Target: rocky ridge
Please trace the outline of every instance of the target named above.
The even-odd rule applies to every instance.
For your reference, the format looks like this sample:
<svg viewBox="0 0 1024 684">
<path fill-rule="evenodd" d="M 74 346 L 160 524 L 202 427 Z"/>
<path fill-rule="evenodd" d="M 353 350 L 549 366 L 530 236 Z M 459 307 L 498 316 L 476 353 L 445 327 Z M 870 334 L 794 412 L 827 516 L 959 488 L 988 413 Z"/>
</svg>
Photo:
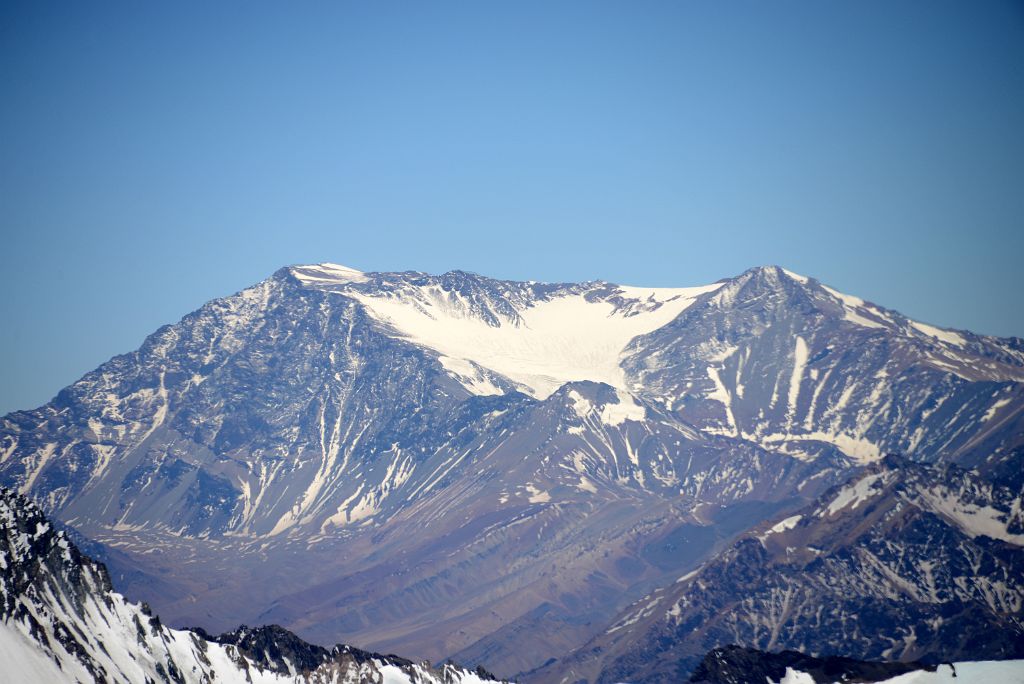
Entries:
<svg viewBox="0 0 1024 684">
<path fill-rule="evenodd" d="M 497 680 L 481 669 L 474 673 L 447 663 L 437 668 L 393 656 L 385 656 L 342 645 L 327 649 L 306 643 L 280 627 L 241 628 L 214 638 L 201 630 L 171 630 L 144 604 L 132 604 L 112 589 L 106 567 L 81 554 L 63 531 L 56 531 L 37 505 L 8 489 L 0 487 L 0 651 L 4 655 L 2 669 L 7 682 L 165 682 L 169 683 L 264 682 L 307 684 L 354 684 L 375 682 L 393 684 L 481 684 Z"/>
</svg>

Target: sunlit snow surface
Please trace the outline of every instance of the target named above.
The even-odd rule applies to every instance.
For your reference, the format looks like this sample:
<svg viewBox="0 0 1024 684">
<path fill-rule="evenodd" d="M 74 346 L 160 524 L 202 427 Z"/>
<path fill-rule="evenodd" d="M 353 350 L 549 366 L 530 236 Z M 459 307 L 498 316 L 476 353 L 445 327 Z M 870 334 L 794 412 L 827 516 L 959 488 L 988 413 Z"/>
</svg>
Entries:
<svg viewBox="0 0 1024 684">
<path fill-rule="evenodd" d="M 761 535 L 758 535 L 758 539 L 764 542 L 770 535 L 780 533 L 795 528 L 802 518 L 801 513 L 784 519 L 772 526 L 768 531 Z"/>
<path fill-rule="evenodd" d="M 921 489 L 921 495 L 937 512 L 945 516 L 972 538 L 982 535 L 1024 547 L 1024 535 L 1010 533 L 1007 514 L 989 506 L 980 506 L 960 499 L 956 493 L 937 486 L 930 489 Z M 1010 517 L 1019 511 L 1019 505 L 1010 513 Z"/>
<path fill-rule="evenodd" d="M 446 358 L 446 368 L 462 367 L 471 362 L 509 378 L 538 398 L 546 398 L 566 382 L 587 380 L 604 383 L 623 390 L 629 390 L 620 360 L 623 350 L 632 339 L 666 325 L 692 304 L 696 296 L 719 288 L 718 284 L 702 287 L 665 289 L 618 287 L 618 293 L 627 300 L 652 304 L 643 310 L 624 309 L 607 300 L 590 298 L 583 294 L 567 294 L 537 301 L 519 311 L 520 320 L 501 319 L 499 325 L 494 326 L 473 315 L 467 303 L 457 295 L 434 285 L 422 287 L 415 298 L 393 298 L 363 293 L 352 294 L 381 322 L 392 326 L 405 338 L 436 351 Z M 477 393 L 497 393 L 494 387 L 479 381 L 468 388 Z"/>
<path fill-rule="evenodd" d="M 0 661 L 4 675 L 14 682 L 58 682 L 69 681 L 69 676 L 60 669 L 56 663 L 30 642 L 28 638 L 5 622 L 0 622 Z"/>
<path fill-rule="evenodd" d="M 862 503 L 881 491 L 882 487 L 886 482 L 887 473 L 875 473 L 862 478 L 851 484 L 847 485 L 841 489 L 836 497 L 828 506 L 826 510 L 828 515 L 833 515 L 848 507 L 855 509 Z M 824 510 L 821 515 L 825 514 Z"/>
<path fill-rule="evenodd" d="M 537 398 L 545 399 L 566 382 L 591 380 L 629 391 L 620 361 L 623 350 L 633 338 L 654 331 L 678 317 L 699 295 L 719 289 L 722 284 L 677 288 L 656 288 L 595 284 L 594 289 L 608 289 L 595 297 L 595 292 L 567 289 L 517 306 L 517 320 L 499 316 L 498 325 L 492 325 L 479 316 L 462 295 L 433 283 L 404 289 L 399 297 L 386 292 L 352 289 L 343 291 L 361 302 L 375 319 L 395 330 L 402 337 L 440 353 L 442 364 L 474 394 L 499 394 L 503 391 L 478 372 L 478 366 L 506 377 Z M 332 284 L 343 286 L 365 282 L 368 277 L 360 271 L 334 263 L 292 267 L 291 273 L 306 285 L 321 287 Z"/>
<path fill-rule="evenodd" d="M 355 269 L 337 264 L 321 263 L 321 264 L 293 267 L 292 271 L 294 275 L 304 282 L 322 282 L 327 283 L 350 282 L 363 282 L 367 279 L 364 273 Z"/>
<path fill-rule="evenodd" d="M 1024 660 L 1002 661 L 961 662 L 951 665 L 940 665 L 935 672 L 919 671 L 904 674 L 878 683 L 881 684 L 1024 684 Z M 815 684 L 815 680 L 808 674 L 787 668 L 787 675 L 777 682 L 771 684 Z"/>
</svg>

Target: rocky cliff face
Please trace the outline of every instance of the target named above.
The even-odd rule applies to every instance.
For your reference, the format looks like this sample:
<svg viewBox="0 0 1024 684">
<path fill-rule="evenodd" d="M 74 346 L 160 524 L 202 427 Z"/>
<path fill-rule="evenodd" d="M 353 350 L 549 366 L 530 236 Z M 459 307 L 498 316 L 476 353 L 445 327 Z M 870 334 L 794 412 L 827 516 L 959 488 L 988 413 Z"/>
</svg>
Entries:
<svg viewBox="0 0 1024 684">
<path fill-rule="evenodd" d="M 243 622 L 277 621 L 316 641 L 352 640 L 382 649 L 410 648 L 415 657 L 481 659 L 509 675 L 530 669 L 592 638 L 630 601 L 696 567 L 736 534 L 777 511 L 797 507 L 894 449 L 921 461 L 983 466 L 989 454 L 1008 454 L 1024 440 L 1024 343 L 934 328 L 778 268 L 759 268 L 719 283 L 691 288 L 636 288 L 605 283 L 545 284 L 498 281 L 471 274 L 365 273 L 330 265 L 285 268 L 260 284 L 209 304 L 149 337 L 138 351 L 115 358 L 64 390 L 49 405 L 0 419 L 0 481 L 34 497 L 55 517 L 108 548 L 128 595 L 149 600 L 171 623 L 225 630 Z"/>
</svg>

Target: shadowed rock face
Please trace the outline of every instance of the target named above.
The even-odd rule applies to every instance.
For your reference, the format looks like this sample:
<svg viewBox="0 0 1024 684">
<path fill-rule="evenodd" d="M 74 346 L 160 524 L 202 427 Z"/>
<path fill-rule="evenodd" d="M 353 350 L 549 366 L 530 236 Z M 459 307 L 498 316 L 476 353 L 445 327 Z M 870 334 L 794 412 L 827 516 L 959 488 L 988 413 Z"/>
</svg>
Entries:
<svg viewBox="0 0 1024 684">
<path fill-rule="evenodd" d="M 605 633 L 563 660 L 531 675 L 531 682 L 561 680 L 663 682 L 678 681 L 696 667 L 707 649 L 730 643 L 761 650 L 794 649 L 816 656 L 835 655 L 870 660 L 936 662 L 1017 658 L 1024 656 L 1024 536 L 1019 533 L 1024 495 L 955 467 L 928 467 L 888 456 L 795 514 L 760 525 L 699 570 L 647 596 L 617 618 Z"/>
<path fill-rule="evenodd" d="M 1008 453 L 1024 439 L 1024 343 L 932 328 L 774 267 L 759 268 L 713 285 L 679 290 L 627 288 L 606 283 L 544 284 L 498 281 L 471 274 L 362 273 L 324 265 L 283 269 L 264 282 L 209 304 L 151 335 L 138 351 L 114 358 L 33 411 L 16 412 L 0 420 L 0 481 L 36 498 L 49 513 L 99 544 L 128 596 L 148 600 L 173 625 L 200 625 L 217 633 L 241 623 L 275 622 L 324 644 L 341 639 L 436 660 L 452 655 L 509 674 L 530 670 L 598 635 L 633 600 L 697 567 L 741 531 L 773 514 L 798 507 L 890 450 L 924 461 L 983 466 L 988 453 Z"/>
<path fill-rule="evenodd" d="M 185 631 L 169 629 L 143 604 L 131 604 L 113 591 L 105 567 L 83 555 L 61 530 L 56 532 L 41 510 L 27 499 L 0 486 L 0 639 L 4 647 L 3 672 L 8 681 L 72 682 L 77 681 L 160 682 L 270 682 L 300 684 L 382 681 L 385 672 L 425 684 L 484 684 L 495 679 L 481 668 L 476 673 L 448 664 L 436 669 L 395 656 L 385 656 L 338 644 L 331 650 L 305 642 L 279 626 L 239 629 L 213 638 L 202 630 Z"/>
</svg>

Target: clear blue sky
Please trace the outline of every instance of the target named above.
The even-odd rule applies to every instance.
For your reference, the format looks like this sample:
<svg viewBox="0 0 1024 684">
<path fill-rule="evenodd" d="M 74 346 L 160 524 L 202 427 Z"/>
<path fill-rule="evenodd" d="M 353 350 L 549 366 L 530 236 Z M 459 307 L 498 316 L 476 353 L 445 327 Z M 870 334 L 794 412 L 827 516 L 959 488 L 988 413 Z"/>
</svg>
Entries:
<svg viewBox="0 0 1024 684">
<path fill-rule="evenodd" d="M 146 334 L 218 296 L 230 294 L 290 263 L 335 261 L 366 270 L 470 270 L 497 277 L 545 280 L 603 279 L 630 284 L 689 285 L 734 275 L 755 264 L 777 263 L 933 324 L 1024 337 L 1024 6 L 1019 2 L 557 2 L 33 2 L 0 2 L 0 412 L 36 406 L 112 355 L 136 348 Z"/>
</svg>

